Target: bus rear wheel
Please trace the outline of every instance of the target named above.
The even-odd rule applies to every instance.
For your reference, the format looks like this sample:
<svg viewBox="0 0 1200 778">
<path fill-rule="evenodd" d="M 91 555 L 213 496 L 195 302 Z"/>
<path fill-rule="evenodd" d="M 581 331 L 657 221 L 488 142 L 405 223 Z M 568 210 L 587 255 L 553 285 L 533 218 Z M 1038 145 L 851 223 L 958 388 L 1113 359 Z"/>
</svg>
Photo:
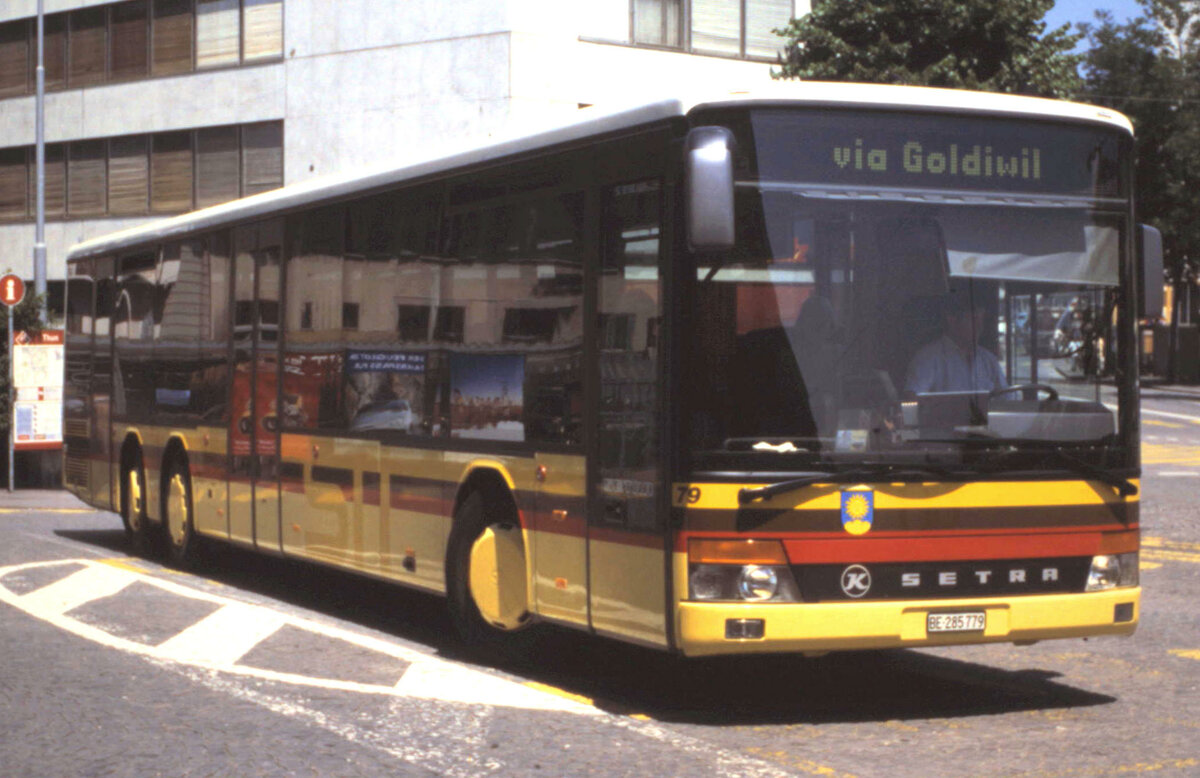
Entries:
<svg viewBox="0 0 1200 778">
<path fill-rule="evenodd" d="M 163 529 L 165 533 L 167 562 L 176 567 L 187 569 L 196 566 L 200 540 L 195 533 L 191 478 L 188 463 L 179 455 L 171 459 L 166 471 L 162 500 Z"/>
<path fill-rule="evenodd" d="M 447 550 L 447 594 L 451 620 L 468 647 L 506 661 L 521 661 L 529 655 L 536 639 L 536 630 L 531 628 L 526 591 L 525 560 L 522 533 L 514 516 L 479 490 L 466 497 L 457 511 Z"/>
</svg>

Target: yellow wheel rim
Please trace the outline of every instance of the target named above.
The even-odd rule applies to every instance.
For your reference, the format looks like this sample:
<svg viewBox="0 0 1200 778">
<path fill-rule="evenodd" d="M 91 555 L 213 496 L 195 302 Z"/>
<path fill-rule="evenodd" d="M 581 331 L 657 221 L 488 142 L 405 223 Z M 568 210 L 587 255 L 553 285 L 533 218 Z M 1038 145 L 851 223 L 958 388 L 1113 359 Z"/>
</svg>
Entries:
<svg viewBox="0 0 1200 778">
<path fill-rule="evenodd" d="M 185 541 L 189 522 L 186 489 L 182 475 L 176 474 L 170 479 L 167 503 L 167 522 L 171 539 L 175 546 L 181 547 Z"/>
<path fill-rule="evenodd" d="M 130 528 L 135 531 L 140 529 L 142 510 L 142 492 L 137 470 L 130 470 L 128 474 L 128 483 L 127 487 L 128 495 L 129 516 L 128 517 Z"/>
</svg>

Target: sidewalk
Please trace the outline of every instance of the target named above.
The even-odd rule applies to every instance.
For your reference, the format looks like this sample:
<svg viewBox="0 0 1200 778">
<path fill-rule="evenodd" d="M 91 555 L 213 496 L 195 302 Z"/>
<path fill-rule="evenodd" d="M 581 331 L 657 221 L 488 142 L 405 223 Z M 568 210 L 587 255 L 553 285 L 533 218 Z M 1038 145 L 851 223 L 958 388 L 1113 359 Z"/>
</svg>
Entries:
<svg viewBox="0 0 1200 778">
<path fill-rule="evenodd" d="M 1153 379 L 1142 379 L 1141 384 L 1141 391 L 1193 397 L 1200 401 L 1200 386 L 1187 384 L 1167 384 L 1165 380 Z"/>
<path fill-rule="evenodd" d="M 0 488 L 0 509 L 71 509 L 92 510 L 72 493 L 64 489 L 60 490 L 34 489 L 18 489 L 10 493 L 6 489 Z"/>
</svg>

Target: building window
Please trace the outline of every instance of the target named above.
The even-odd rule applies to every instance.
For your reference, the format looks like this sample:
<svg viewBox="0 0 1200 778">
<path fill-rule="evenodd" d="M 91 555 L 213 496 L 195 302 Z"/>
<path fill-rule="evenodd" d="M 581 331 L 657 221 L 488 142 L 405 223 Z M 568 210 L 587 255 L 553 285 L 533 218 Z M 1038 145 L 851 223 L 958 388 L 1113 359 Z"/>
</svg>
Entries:
<svg viewBox="0 0 1200 778">
<path fill-rule="evenodd" d="M 148 53 L 149 26 L 147 5 L 145 0 L 138 0 L 113 6 L 111 10 L 109 42 L 110 78 L 115 81 L 143 78 L 149 73 Z"/>
<path fill-rule="evenodd" d="M 196 65 L 198 69 L 226 66 L 236 64 L 239 58 L 240 30 L 239 0 L 197 0 L 196 11 Z"/>
<path fill-rule="evenodd" d="M 194 19 L 190 0 L 154 0 L 152 30 L 152 71 L 154 75 L 171 75 L 191 71 L 193 58 L 193 33 Z"/>
<path fill-rule="evenodd" d="M 682 0 L 633 0 L 633 38 L 635 43 L 679 48 L 683 46 L 682 35 Z"/>
<path fill-rule="evenodd" d="M 795 13 L 795 0 L 631 0 L 632 39 L 635 44 L 669 47 L 699 53 L 733 57 L 773 59 L 782 48 L 782 40 L 772 30 L 785 27 Z"/>
<path fill-rule="evenodd" d="M 443 343 L 463 343 L 464 337 L 465 308 L 461 306 L 440 306 L 437 311 L 434 334 L 434 340 Z"/>
<path fill-rule="evenodd" d="M 52 217 L 82 217 L 127 216 L 181 212 L 210 205 L 282 186 L 282 121 L 256 124 L 48 144 L 46 148 L 46 213 Z M 35 168 L 33 147 L 0 148 L 0 222 L 21 221 L 32 217 Z"/>
<path fill-rule="evenodd" d="M 283 55 L 283 0 L 126 0 L 122 2 L 45 15 L 45 83 L 48 90 L 79 87 L 280 60 Z M 0 24 L 0 99 L 30 94 L 35 90 L 36 40 L 36 19 L 26 18 Z"/>
<path fill-rule="evenodd" d="M 398 305 L 398 333 L 400 341 L 409 342 L 424 342 L 428 340 L 429 334 L 430 306 L 425 305 Z"/>
</svg>

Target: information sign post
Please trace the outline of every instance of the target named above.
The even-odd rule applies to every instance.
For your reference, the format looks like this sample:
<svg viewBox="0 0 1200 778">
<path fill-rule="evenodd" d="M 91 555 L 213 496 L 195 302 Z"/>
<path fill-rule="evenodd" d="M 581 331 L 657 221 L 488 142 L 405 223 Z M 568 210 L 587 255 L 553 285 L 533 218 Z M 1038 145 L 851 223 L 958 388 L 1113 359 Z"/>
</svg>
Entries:
<svg viewBox="0 0 1200 778">
<path fill-rule="evenodd" d="M 0 300 L 7 308 L 8 380 L 8 399 L 9 417 L 7 445 L 7 476 L 8 492 L 12 492 L 14 488 L 14 430 L 15 420 L 13 394 L 14 332 L 13 317 L 13 308 L 24 298 L 25 288 L 23 280 L 14 274 L 7 274 L 0 278 Z"/>
</svg>

